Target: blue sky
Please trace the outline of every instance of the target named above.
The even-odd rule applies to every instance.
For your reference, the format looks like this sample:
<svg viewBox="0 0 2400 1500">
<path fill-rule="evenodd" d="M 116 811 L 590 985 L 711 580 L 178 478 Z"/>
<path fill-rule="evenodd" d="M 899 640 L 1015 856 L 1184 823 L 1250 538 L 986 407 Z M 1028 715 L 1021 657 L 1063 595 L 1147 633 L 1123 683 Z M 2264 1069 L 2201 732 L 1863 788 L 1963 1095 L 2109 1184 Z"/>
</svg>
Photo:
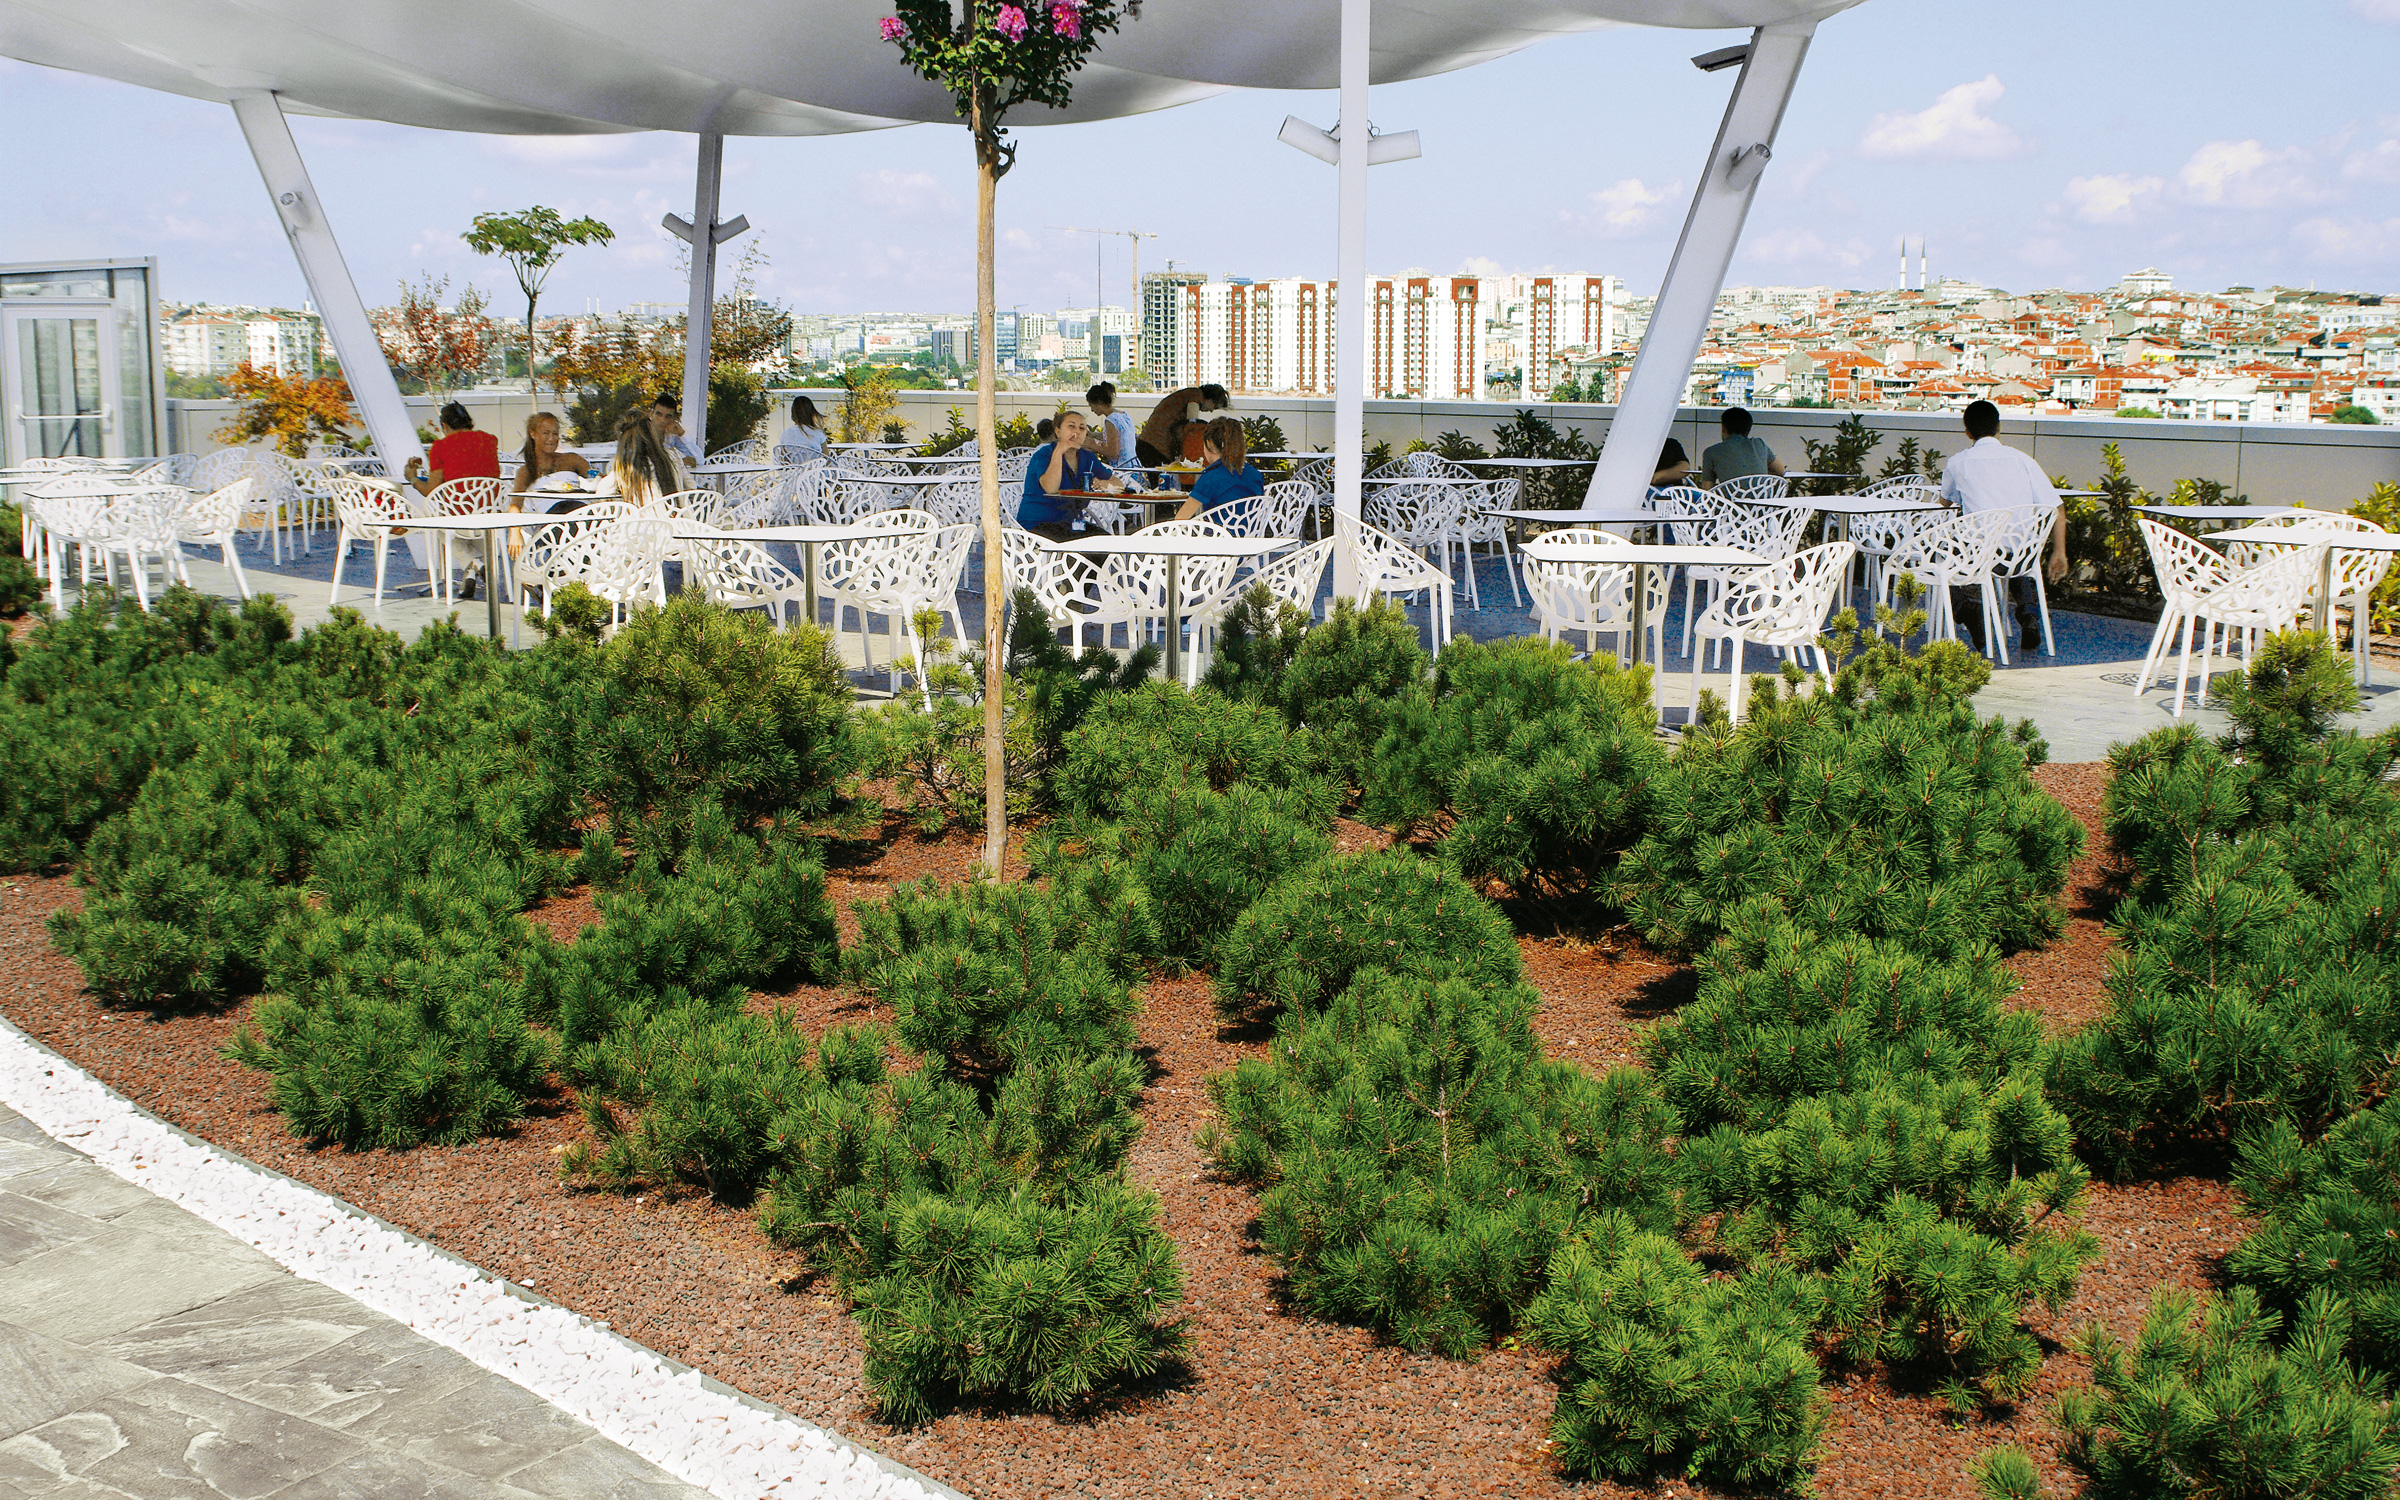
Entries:
<svg viewBox="0 0 2400 1500">
<path fill-rule="evenodd" d="M 2400 0 L 2279 0 L 2269 5 L 2147 0 L 1871 0 L 1821 27 L 1734 268 L 1734 281 L 1891 286 L 1899 240 L 1928 239 L 1934 270 L 2007 288 L 2096 287 L 2152 263 L 2191 286 L 2281 283 L 2400 290 Z M 1370 267 L 1618 273 L 1639 293 L 1656 289 L 1733 75 L 1702 76 L 1683 60 L 1733 36 L 1615 29 L 1552 43 L 1473 70 L 1376 90 L 1376 126 L 1423 132 L 1425 157 L 1374 171 Z M 1261 277 L 1332 272 L 1332 170 L 1273 140 L 1286 113 L 1331 124 L 1331 94 L 1235 94 L 1133 120 L 1024 130 L 1018 169 L 1001 184 L 1000 302 L 1039 310 L 1091 300 L 1093 243 L 1050 226 L 1082 224 L 1150 230 L 1142 265 Z M 181 299 L 296 303 L 302 285 L 228 109 L 0 61 L 0 132 L 12 145 L 0 263 L 93 255 L 157 255 L 165 294 Z M 545 203 L 616 226 L 614 247 L 571 253 L 551 279 L 545 310 L 683 298 L 674 244 L 655 226 L 664 211 L 690 212 L 692 144 L 686 136 L 507 138 L 295 117 L 295 133 L 368 301 L 389 301 L 400 278 L 431 272 L 516 297 L 503 268 L 469 253 L 457 236 L 475 212 Z M 962 130 L 925 126 L 844 137 L 729 141 L 724 213 L 746 213 L 767 256 L 764 287 L 802 312 L 971 307 L 972 166 Z M 1105 248 L 1106 299 L 1124 301 L 1129 271 L 1121 239 Z"/>
</svg>

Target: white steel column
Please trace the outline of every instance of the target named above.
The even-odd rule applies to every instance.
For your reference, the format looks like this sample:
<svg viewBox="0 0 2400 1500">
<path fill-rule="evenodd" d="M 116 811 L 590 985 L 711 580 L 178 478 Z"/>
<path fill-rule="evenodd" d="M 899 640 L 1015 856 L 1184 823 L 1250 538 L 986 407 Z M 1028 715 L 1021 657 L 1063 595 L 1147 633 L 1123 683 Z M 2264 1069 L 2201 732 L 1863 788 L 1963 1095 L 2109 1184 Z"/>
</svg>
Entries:
<svg viewBox="0 0 2400 1500">
<path fill-rule="evenodd" d="M 389 475 L 398 477 L 410 457 L 422 457 L 424 452 L 380 344 L 274 94 L 261 88 L 232 91 L 229 100 L 282 222 L 356 405 Z"/>
<path fill-rule="evenodd" d="M 699 134 L 694 216 L 688 223 L 671 214 L 662 221 L 665 227 L 689 243 L 691 255 L 682 420 L 688 437 L 697 451 L 706 456 L 706 413 L 717 245 L 747 230 L 746 216 L 725 224 L 718 221 L 722 173 L 723 135 L 719 131 Z"/>
<path fill-rule="evenodd" d="M 1748 212 L 1816 24 L 1813 18 L 1755 29 L 1677 246 L 1587 491 L 1586 507 L 1614 507 L 1633 503 L 1645 489 L 1675 417 Z"/>
<path fill-rule="evenodd" d="M 1361 583 L 1356 547 L 1362 506 L 1363 422 L 1371 299 L 1366 288 L 1366 203 L 1371 144 L 1369 121 L 1371 0 L 1343 0 L 1339 57 L 1340 107 L 1339 117 L 1337 275 L 1335 298 L 1335 513 L 1337 541 L 1333 559 L 1335 598 L 1356 597 Z"/>
</svg>

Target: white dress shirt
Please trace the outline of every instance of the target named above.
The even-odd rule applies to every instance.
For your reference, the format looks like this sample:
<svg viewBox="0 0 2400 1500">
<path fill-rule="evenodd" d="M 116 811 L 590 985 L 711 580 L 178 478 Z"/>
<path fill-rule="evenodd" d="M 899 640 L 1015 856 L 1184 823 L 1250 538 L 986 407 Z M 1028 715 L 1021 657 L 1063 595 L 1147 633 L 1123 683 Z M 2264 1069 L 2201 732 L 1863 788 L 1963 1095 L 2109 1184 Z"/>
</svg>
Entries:
<svg viewBox="0 0 2400 1500">
<path fill-rule="evenodd" d="M 1992 437 L 1984 437 L 1945 462 L 1942 499 L 1955 505 L 1964 513 L 2027 507 L 2053 508 L 2061 502 L 2046 473 L 2034 459 Z"/>
</svg>

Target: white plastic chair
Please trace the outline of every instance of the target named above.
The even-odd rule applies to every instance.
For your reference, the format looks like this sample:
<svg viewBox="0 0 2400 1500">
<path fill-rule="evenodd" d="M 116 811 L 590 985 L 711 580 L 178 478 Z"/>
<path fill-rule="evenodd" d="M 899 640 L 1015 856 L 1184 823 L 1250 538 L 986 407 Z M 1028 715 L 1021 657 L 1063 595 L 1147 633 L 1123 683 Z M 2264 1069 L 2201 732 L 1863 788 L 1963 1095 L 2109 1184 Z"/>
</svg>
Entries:
<svg viewBox="0 0 2400 1500">
<path fill-rule="evenodd" d="M 918 611 L 933 609 L 948 618 L 954 636 L 964 640 L 963 622 L 958 617 L 955 591 L 958 574 L 980 530 L 974 523 L 958 523 L 934 530 L 898 533 L 902 542 L 894 549 L 876 554 L 868 575 L 859 577 L 854 597 L 860 600 L 863 648 L 865 614 L 871 610 L 886 614 L 894 648 L 887 666 L 887 690 L 897 691 L 898 658 L 905 652 L 902 643 Z M 918 671 L 921 698 L 930 706 L 926 673 Z"/>
<path fill-rule="evenodd" d="M 1451 579 L 1443 569 L 1433 566 L 1398 539 L 1370 525 L 1357 522 L 1355 536 L 1348 533 L 1354 523 L 1337 516 L 1336 539 L 1354 545 L 1359 574 L 1359 602 L 1365 603 L 1378 593 L 1389 597 L 1426 590 L 1431 592 L 1433 646 L 1437 654 L 1452 635 Z"/>
<path fill-rule="evenodd" d="M 470 477 L 444 481 L 423 498 L 419 513 L 439 517 L 468 516 L 505 512 L 512 496 L 507 481 L 498 478 Z M 482 537 L 462 537 L 445 530 L 435 533 L 438 561 L 435 574 L 437 596 L 455 601 L 456 591 L 452 584 L 452 550 L 454 542 L 471 558 L 479 559 L 482 551 Z M 508 566 L 504 550 L 498 565 L 505 571 Z"/>
<path fill-rule="evenodd" d="M 64 609 L 63 572 L 67 548 L 76 548 L 79 564 L 79 584 L 88 584 L 94 575 L 94 562 L 108 567 L 108 544 L 114 532 L 108 494 L 95 492 L 116 488 L 115 481 L 102 474 L 61 470 L 58 479 L 44 481 L 26 497 L 26 504 L 38 517 L 54 608 Z"/>
<path fill-rule="evenodd" d="M 1607 555 L 1628 545 L 1623 538 L 1594 528 L 1570 528 L 1545 534 L 1543 550 L 1574 550 L 1586 555 L 1570 558 L 1528 556 L 1524 562 L 1533 618 L 1548 640 L 1556 641 L 1567 632 L 1583 634 L 1586 652 L 1597 652 L 1599 635 L 1621 636 L 1632 628 L 1634 568 Z M 1635 644 L 1635 660 L 1656 649 L 1655 638 L 1661 633 L 1669 591 L 1664 568 L 1641 569 L 1645 576 L 1644 627 L 1646 639 Z"/>
<path fill-rule="evenodd" d="M 1012 595 L 1020 589 L 1031 591 L 1051 629 L 1072 631 L 1072 643 L 1080 649 L 1083 625 L 1096 622 L 1099 613 L 1098 570 L 1092 558 L 1044 544 L 1043 539 L 1018 527 L 1002 530 L 1002 558 L 1004 577 Z"/>
<path fill-rule="evenodd" d="M 2050 538 L 2061 508 L 2054 505 L 2015 507 L 1986 513 L 1996 518 L 1992 538 L 1994 576 L 2003 584 L 2020 576 L 2033 580 L 2042 630 L 2044 654 L 2057 656 L 2047 603 L 2044 570 Z"/>
<path fill-rule="evenodd" d="M 255 477 L 246 476 L 207 494 L 196 496 L 178 509 L 174 538 L 179 544 L 218 545 L 222 562 L 233 574 L 242 598 L 249 599 L 252 594 L 240 565 L 235 540 L 244 518 L 252 506 L 257 483 Z"/>
<path fill-rule="evenodd" d="M 2146 691 L 2162 663 L 2167 643 L 2180 628 L 2183 640 L 2183 657 L 2188 662 L 2192 634 L 2205 610 L 2206 600 L 2229 581 L 2236 571 L 2225 557 L 2185 534 L 2150 519 L 2136 517 L 2136 525 L 2151 560 L 2163 601 L 2159 620 L 2135 683 L 2134 694 L 2137 699 Z M 2179 672 L 2177 711 L 2179 715 L 2183 676 Z"/>
<path fill-rule="evenodd" d="M 906 508 L 877 512 L 858 521 L 873 533 L 865 537 L 824 543 L 817 548 L 817 593 L 832 604 L 832 633 L 840 635 L 844 607 L 857 609 L 862 652 L 870 670 L 872 665 L 867 598 L 880 590 L 883 576 L 911 533 L 929 533 L 936 529 L 933 517 L 920 509 Z"/>
<path fill-rule="evenodd" d="M 1777 648 L 1787 660 L 1802 649 L 1814 653 L 1816 669 L 1825 669 L 1823 655 L 1816 643 L 1836 591 L 1846 578 L 1855 551 L 1849 542 L 1839 541 L 1804 550 L 1787 558 L 1747 569 L 1733 577 L 1701 618 L 1697 631 L 1703 643 L 1725 642 L 1728 657 L 1731 721 L 1738 724 L 1742 714 L 1743 650 L 1750 641 Z M 1691 676 L 1691 711 L 1696 716 L 1703 670 L 1696 661 Z"/>
<path fill-rule="evenodd" d="M 1722 480 L 1712 487 L 1711 492 L 1727 500 L 1743 503 L 1783 500 L 1789 493 L 1789 482 L 1784 476 L 1769 474 L 1733 476 Z"/>
<path fill-rule="evenodd" d="M 788 628 L 787 604 L 804 609 L 807 595 L 806 580 L 783 565 L 760 546 L 729 534 L 724 539 L 685 543 L 688 564 L 698 576 L 699 585 L 707 598 L 733 608 L 766 607 L 773 613 L 778 629 Z"/>
<path fill-rule="evenodd" d="M 1099 559 L 1100 623 L 1124 623 L 1147 634 L 1150 622 L 1156 619 L 1168 632 L 1179 632 L 1196 607 L 1225 592 L 1239 559 L 1189 555 L 1173 560 L 1176 568 L 1176 609 L 1170 618 L 1168 594 L 1169 557 L 1160 554 L 1110 553 Z M 1164 521 L 1143 530 L 1143 536 L 1166 538 L 1222 538 L 1231 534 L 1210 520 L 1197 519 Z"/>
<path fill-rule="evenodd" d="M 385 585 L 389 545 L 406 541 L 400 534 L 411 517 L 397 487 L 389 481 L 344 474 L 336 485 L 336 507 L 339 523 L 331 584 L 328 599 L 329 608 L 338 601 L 341 576 L 352 541 L 365 541 L 374 548 L 374 603 L 379 609 Z"/>
<path fill-rule="evenodd" d="M 109 497 L 99 543 L 107 570 L 113 582 L 113 561 L 120 554 L 126 558 L 138 604 L 146 612 L 150 606 L 149 565 L 153 558 L 158 562 L 165 585 L 172 585 L 181 575 L 181 554 L 177 543 L 178 511 L 192 496 L 180 487 L 161 486 Z"/>
<path fill-rule="evenodd" d="M 543 606 L 546 610 L 558 589 L 578 581 L 590 589 L 599 567 L 596 558 L 608 524 L 635 513 L 635 506 L 620 500 L 593 501 L 530 531 L 513 568 L 520 606 L 535 589 L 541 589 Z"/>
<path fill-rule="evenodd" d="M 606 521 L 597 529 L 590 552 L 590 573 L 584 581 L 588 590 L 612 608 L 608 629 L 615 630 L 640 606 L 662 607 L 666 597 L 663 563 L 675 542 L 671 534 L 680 522 L 650 507 L 635 507 L 629 514 Z"/>
<path fill-rule="evenodd" d="M 2329 624 L 2331 606 L 2346 605 L 2351 611 L 2355 677 L 2361 687 L 2369 684 L 2371 597 L 2391 566 L 2392 553 L 2358 548 L 2333 545 L 2333 597 L 2328 603 Z M 2254 523 L 2261 525 L 2305 525 L 2320 529 L 2382 534 L 2385 529 L 2363 518 L 2341 513 L 2295 508 L 2291 515 Z M 2230 544 L 2227 554 L 2247 563 L 2255 552 L 2277 550 L 2264 545 Z"/>
<path fill-rule="evenodd" d="M 1246 575 L 1233 580 L 1216 595 L 1189 609 L 1193 649 L 1186 657 L 1186 686 L 1197 682 L 1197 662 L 1205 636 L 1213 653 L 1215 638 L 1224 621 L 1254 586 L 1265 586 L 1277 601 L 1293 606 L 1313 618 L 1317 593 L 1334 550 L 1331 538 L 1279 553 Z"/>
<path fill-rule="evenodd" d="M 1959 638 L 1950 595 L 1951 587 L 1977 587 L 1988 648 L 2005 665 L 2008 661 L 2007 633 L 1999 624 L 2009 616 L 1996 605 L 2002 594 L 1993 575 L 1994 543 L 2007 523 L 2000 512 L 1946 514 L 1930 519 L 1898 540 L 1886 558 L 1880 575 L 1881 604 L 1895 604 L 1899 577 L 1905 573 L 1924 585 L 1928 640 Z"/>
<path fill-rule="evenodd" d="M 2195 611 L 2205 622 L 2199 680 L 2204 691 L 2209 678 L 2208 661 L 2222 634 L 2222 649 L 2229 666 L 2234 631 L 2244 632 L 2246 660 L 2250 655 L 2258 635 L 2289 629 L 2308 604 L 2324 561 L 2326 548 L 2319 545 L 2289 548 L 2252 567 L 2237 570 L 2219 586 L 2195 601 Z M 2184 680 L 2189 667 L 2190 633 L 2186 631 L 2172 713 L 2181 716 Z"/>
</svg>

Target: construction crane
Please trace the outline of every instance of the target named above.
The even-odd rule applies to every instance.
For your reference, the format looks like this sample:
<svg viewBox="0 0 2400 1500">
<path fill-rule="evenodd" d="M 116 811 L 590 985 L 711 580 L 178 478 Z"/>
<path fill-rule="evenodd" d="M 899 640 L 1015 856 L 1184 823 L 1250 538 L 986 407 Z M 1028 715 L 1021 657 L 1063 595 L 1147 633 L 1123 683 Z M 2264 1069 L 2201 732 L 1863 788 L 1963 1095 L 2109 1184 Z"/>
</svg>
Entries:
<svg viewBox="0 0 2400 1500">
<path fill-rule="evenodd" d="M 1120 236 L 1128 239 L 1131 249 L 1131 280 L 1132 294 L 1128 304 L 1128 312 L 1138 331 L 1141 315 L 1139 268 L 1139 244 L 1141 240 L 1160 237 L 1155 233 L 1135 230 L 1102 229 L 1070 226 L 1049 226 L 1060 232 L 1093 234 L 1095 238 L 1095 298 L 1093 308 L 1093 324 L 1087 335 L 1089 367 L 1096 373 L 1099 368 L 1099 319 L 1102 302 L 1102 253 L 1106 236 Z"/>
</svg>

